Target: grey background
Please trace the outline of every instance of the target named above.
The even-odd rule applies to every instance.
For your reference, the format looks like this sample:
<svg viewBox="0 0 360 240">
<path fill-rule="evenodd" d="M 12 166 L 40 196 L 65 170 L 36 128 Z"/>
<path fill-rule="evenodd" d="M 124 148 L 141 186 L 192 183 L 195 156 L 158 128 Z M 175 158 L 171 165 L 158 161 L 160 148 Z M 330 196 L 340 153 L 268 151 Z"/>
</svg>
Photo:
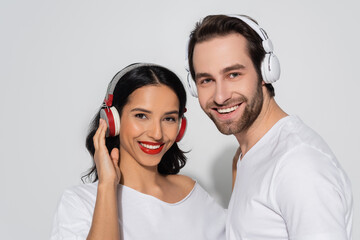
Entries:
<svg viewBox="0 0 360 240">
<path fill-rule="evenodd" d="M 280 81 L 274 84 L 276 91 L 276 100 L 287 113 L 297 115 L 320 134 L 327 141 L 352 181 L 354 197 L 354 224 L 353 239 L 360 239 L 359 191 L 360 187 L 359 167 L 360 131 L 360 118 L 358 105 L 360 40 L 359 27 L 360 18 L 356 1 L 313 0 L 293 1 L 282 0 L 270 1 L 249 0 L 195 1 L 157 1 L 114 1 L 74 0 L 50 1 L 0 0 L 0 105 L 1 109 L 0 140 L 0 180 L 2 184 L 0 202 L 0 239 L 49 239 L 53 216 L 60 196 L 65 188 L 80 183 L 80 176 L 91 165 L 91 159 L 86 151 L 84 144 L 88 124 L 102 102 L 108 83 L 116 72 L 130 63 L 142 61 L 158 63 L 173 69 L 183 80 L 187 76 L 184 67 L 185 47 L 189 33 L 197 20 L 209 14 L 226 13 L 240 13 L 249 15 L 256 19 L 267 32 L 274 43 L 275 51 L 281 62 L 282 72 Z M 231 161 L 237 145 L 234 137 L 221 135 L 200 108 L 196 99 L 189 95 L 188 112 L 189 127 L 181 146 L 184 150 L 190 150 L 188 164 L 182 172 L 198 180 L 223 206 L 227 205 L 231 190 Z"/>
</svg>

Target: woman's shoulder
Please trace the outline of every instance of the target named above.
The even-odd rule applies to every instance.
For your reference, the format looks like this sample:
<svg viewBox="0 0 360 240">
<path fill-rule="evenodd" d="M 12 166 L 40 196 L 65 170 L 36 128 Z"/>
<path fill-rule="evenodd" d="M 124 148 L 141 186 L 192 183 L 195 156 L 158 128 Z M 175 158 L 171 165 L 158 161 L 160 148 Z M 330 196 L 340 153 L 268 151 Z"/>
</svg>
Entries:
<svg viewBox="0 0 360 240">
<path fill-rule="evenodd" d="M 182 189 L 184 189 L 186 193 L 187 191 L 187 196 L 183 199 L 189 199 L 193 207 L 196 203 L 200 210 L 201 209 L 211 209 L 211 214 L 225 216 L 225 210 L 207 191 L 195 180 L 187 176 L 181 175 L 174 175 L 172 178 L 177 182 L 178 186 L 183 187 Z"/>
<path fill-rule="evenodd" d="M 166 191 L 168 196 L 171 196 L 171 202 L 178 202 L 181 200 L 188 198 L 189 195 L 192 195 L 193 192 L 196 188 L 196 181 L 195 181 L 189 177 L 182 175 L 177 174 L 175 175 L 168 175 L 166 176 L 167 186 Z"/>
<path fill-rule="evenodd" d="M 62 198 L 64 199 L 73 198 L 82 199 L 86 199 L 90 197 L 91 196 L 96 196 L 97 192 L 97 182 L 93 183 L 88 183 L 76 185 L 66 188 L 63 193 Z"/>
<path fill-rule="evenodd" d="M 175 175 L 170 175 L 168 176 L 168 180 L 170 181 L 174 184 L 178 186 L 182 186 L 183 187 L 189 191 L 190 191 L 195 187 L 196 181 L 189 177 L 184 175 L 177 174 Z"/>
</svg>

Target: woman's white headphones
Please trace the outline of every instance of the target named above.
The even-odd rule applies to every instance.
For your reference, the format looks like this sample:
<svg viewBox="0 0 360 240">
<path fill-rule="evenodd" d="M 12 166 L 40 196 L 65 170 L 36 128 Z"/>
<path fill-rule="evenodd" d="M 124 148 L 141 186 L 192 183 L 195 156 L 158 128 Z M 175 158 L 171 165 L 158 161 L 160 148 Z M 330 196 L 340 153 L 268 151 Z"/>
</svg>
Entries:
<svg viewBox="0 0 360 240">
<path fill-rule="evenodd" d="M 155 64 L 145 63 L 138 63 L 127 66 L 116 74 L 111 81 L 108 86 L 107 92 L 103 103 L 101 107 L 100 113 L 100 117 L 106 121 L 108 127 L 106 133 L 106 137 L 111 137 L 116 136 L 120 134 L 120 116 L 116 108 L 112 106 L 114 89 L 121 78 L 127 73 L 137 68 L 145 66 L 160 66 Z M 179 142 L 182 138 L 184 136 L 187 124 L 187 120 L 184 115 L 180 120 L 179 125 L 178 134 L 175 142 Z"/>
<path fill-rule="evenodd" d="M 261 69 L 262 77 L 265 83 L 270 84 L 275 82 L 279 79 L 280 75 L 280 64 L 278 59 L 273 52 L 273 45 L 271 41 L 268 37 L 264 29 L 263 29 L 256 23 L 252 20 L 245 16 L 237 15 L 226 15 L 229 17 L 234 17 L 239 19 L 244 22 L 256 32 L 260 36 L 262 40 L 262 44 L 263 48 L 266 53 L 262 61 L 261 65 Z M 188 73 L 187 78 L 187 85 L 192 96 L 198 97 L 197 92 L 195 81 L 191 77 L 188 64 L 188 58 L 187 60 L 187 69 Z"/>
</svg>

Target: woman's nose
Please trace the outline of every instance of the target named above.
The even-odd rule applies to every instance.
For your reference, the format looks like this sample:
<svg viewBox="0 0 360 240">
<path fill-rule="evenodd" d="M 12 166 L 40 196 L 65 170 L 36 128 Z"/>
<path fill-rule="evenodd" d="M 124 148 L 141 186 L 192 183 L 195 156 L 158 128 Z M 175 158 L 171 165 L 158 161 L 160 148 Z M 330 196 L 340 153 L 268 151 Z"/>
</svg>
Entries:
<svg viewBox="0 0 360 240">
<path fill-rule="evenodd" d="M 155 122 L 149 126 L 150 130 L 149 128 L 148 133 L 149 137 L 150 137 L 157 141 L 162 140 L 163 136 L 163 130 L 161 124 L 162 123 L 155 121 L 157 122 Z"/>
</svg>

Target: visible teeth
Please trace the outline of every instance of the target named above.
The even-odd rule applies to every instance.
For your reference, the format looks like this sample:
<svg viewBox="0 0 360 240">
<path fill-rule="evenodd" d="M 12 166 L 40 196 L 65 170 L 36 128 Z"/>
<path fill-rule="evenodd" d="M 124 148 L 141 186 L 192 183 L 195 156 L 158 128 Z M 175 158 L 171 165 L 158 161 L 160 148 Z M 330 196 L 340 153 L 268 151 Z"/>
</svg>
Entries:
<svg viewBox="0 0 360 240">
<path fill-rule="evenodd" d="M 142 143 L 139 143 L 144 147 L 150 149 L 156 149 L 160 148 L 161 145 L 150 145 Z"/>
<path fill-rule="evenodd" d="M 224 113 L 228 113 L 233 111 L 237 109 L 239 106 L 240 105 L 237 105 L 229 108 L 221 109 L 217 109 L 218 112 L 222 114 Z"/>
</svg>

